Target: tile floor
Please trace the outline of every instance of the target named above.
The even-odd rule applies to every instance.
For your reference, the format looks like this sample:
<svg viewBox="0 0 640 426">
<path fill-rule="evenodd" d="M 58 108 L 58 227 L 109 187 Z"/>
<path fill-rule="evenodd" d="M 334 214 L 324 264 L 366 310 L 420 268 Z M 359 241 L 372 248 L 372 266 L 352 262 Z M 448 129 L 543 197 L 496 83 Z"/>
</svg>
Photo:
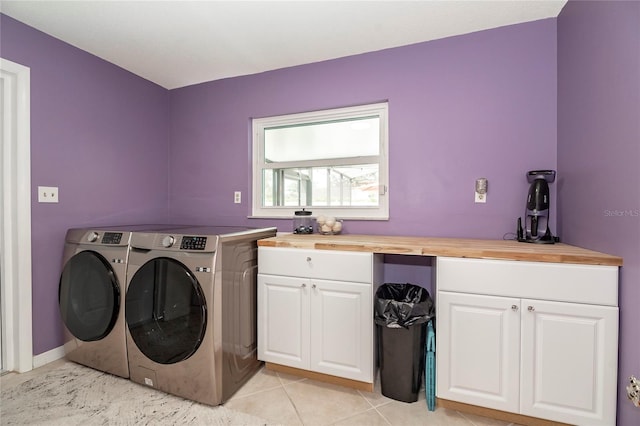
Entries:
<svg viewBox="0 0 640 426">
<path fill-rule="evenodd" d="M 511 424 L 502 421 L 466 414 L 443 408 L 438 408 L 433 412 L 428 411 L 423 391 L 416 403 L 406 403 L 387 398 L 381 394 L 378 381 L 373 392 L 365 392 L 268 370 L 263 368 L 224 405 L 228 408 L 263 418 L 271 422 L 284 425 L 364 425 L 368 426 L 387 425 L 474 426 L 506 426 Z"/>
<path fill-rule="evenodd" d="M 37 376 L 64 365 L 65 362 L 68 362 L 63 358 L 62 358 L 30 371 L 25 373 L 5 372 L 0 376 L 0 386 L 5 387 L 13 387 L 17 386 L 26 381 Z"/>
<path fill-rule="evenodd" d="M 379 426 L 398 425 L 407 426 L 418 425 L 441 426 L 518 426 L 497 420 L 463 413 L 439 407 L 433 412 L 428 411 L 423 391 L 420 395 L 418 401 L 410 404 L 389 399 L 381 394 L 379 382 L 373 392 L 365 392 L 268 370 L 263 368 L 223 406 L 265 419 L 271 424 L 290 425 L 354 425 Z M 9 373 L 2 376 L 1 386 L 15 386 L 35 376 L 46 372 L 63 364 L 65 360 L 58 360 L 30 372 L 21 374 Z"/>
</svg>

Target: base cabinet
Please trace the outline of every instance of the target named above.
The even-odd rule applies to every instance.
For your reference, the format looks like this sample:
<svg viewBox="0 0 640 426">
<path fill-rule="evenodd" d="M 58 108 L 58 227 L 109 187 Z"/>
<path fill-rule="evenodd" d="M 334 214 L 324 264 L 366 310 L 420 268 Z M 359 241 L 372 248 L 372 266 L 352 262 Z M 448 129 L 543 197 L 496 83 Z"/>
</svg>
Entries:
<svg viewBox="0 0 640 426">
<path fill-rule="evenodd" d="M 315 280 L 311 287 L 310 319 L 311 318 L 310 330 L 311 342 L 310 369 L 321 373 L 329 374 L 361 381 L 372 382 L 372 377 L 374 353 L 370 350 L 373 346 L 373 335 L 371 331 L 371 321 L 373 317 L 372 288 L 371 284 L 347 283 L 343 282 Z"/>
<path fill-rule="evenodd" d="M 546 418 L 577 424 L 615 424 L 616 412 L 618 335 L 618 308 L 613 307 L 531 300 L 526 299 L 521 302 L 522 329 L 521 356 L 521 413 L 529 416 Z"/>
<path fill-rule="evenodd" d="M 307 289 L 308 281 L 290 277 L 272 276 L 258 274 L 258 359 L 265 361 L 273 362 L 297 368 L 309 369 L 310 355 L 310 337 L 309 328 L 310 320 L 309 309 L 310 301 Z"/>
<path fill-rule="evenodd" d="M 313 250 L 272 248 L 259 247 L 258 299 L 258 358 L 264 361 L 373 384 L 374 376 L 374 330 L 373 319 L 374 265 L 374 256 L 370 253 L 320 252 Z M 360 272 L 354 271 L 354 265 L 360 266 Z M 350 280 L 337 280 L 342 276 Z"/>
<path fill-rule="evenodd" d="M 436 349 L 437 363 L 437 397 L 509 412 L 519 412 L 519 388 L 520 321 L 519 312 L 512 312 L 512 306 L 519 306 L 518 299 L 501 298 L 491 296 L 455 293 L 439 291 L 437 295 L 437 345 Z"/>
<path fill-rule="evenodd" d="M 618 307 L 602 305 L 617 300 L 617 268 L 584 271 L 582 266 L 574 265 L 558 268 L 558 264 L 550 264 L 553 271 L 544 278 L 557 281 L 551 285 L 575 288 L 552 292 L 531 287 L 519 274 L 534 273 L 545 264 L 522 262 L 438 258 L 437 269 L 437 394 L 439 398 L 570 424 L 615 425 L 616 407 L 618 329 Z M 582 285 L 591 286 L 595 283 L 584 283 L 583 279 L 604 280 L 600 285 L 616 293 L 600 297 L 597 293 L 589 303 L 575 303 L 565 296 L 556 301 L 558 294 L 574 294 L 584 302 L 585 295 L 580 290 Z M 580 279 L 569 279 L 573 275 Z"/>
</svg>

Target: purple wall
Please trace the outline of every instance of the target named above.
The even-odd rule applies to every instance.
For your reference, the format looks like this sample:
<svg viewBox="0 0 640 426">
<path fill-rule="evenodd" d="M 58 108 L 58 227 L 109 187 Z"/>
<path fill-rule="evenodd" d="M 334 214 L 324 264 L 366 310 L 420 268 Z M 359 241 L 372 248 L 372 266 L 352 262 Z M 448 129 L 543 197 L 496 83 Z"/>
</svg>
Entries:
<svg viewBox="0 0 640 426">
<path fill-rule="evenodd" d="M 640 424 L 640 411 L 627 400 L 624 388 L 630 375 L 640 376 L 640 337 L 638 311 L 640 303 L 640 2 L 585 2 L 569 1 L 558 18 L 558 167 L 561 172 L 559 186 L 559 225 L 566 242 L 593 249 L 622 256 L 624 261 L 620 276 L 620 346 L 619 369 L 618 425 L 627 426 Z"/>
<path fill-rule="evenodd" d="M 170 217 L 174 222 L 207 223 L 214 221 L 241 223 L 255 226 L 277 225 L 281 231 L 290 231 L 290 221 L 246 219 L 250 215 L 251 157 L 250 118 L 389 100 L 390 174 L 390 220 L 383 222 L 345 222 L 346 233 L 497 238 L 515 230 L 516 218 L 524 213 L 527 184 L 524 173 L 530 169 L 556 168 L 556 19 L 538 21 L 398 48 L 241 77 L 210 82 L 170 91 Z M 474 182 L 477 177 L 488 177 L 489 189 L 487 205 L 473 203 Z M 233 191 L 243 192 L 243 204 L 233 204 Z M 555 227 L 555 204 L 551 223 Z"/>
<path fill-rule="evenodd" d="M 168 91 L 98 58 L 5 16 L 0 14 L 1 41 L 0 50 L 2 58 L 30 67 L 31 73 L 31 154 L 32 220 L 33 354 L 43 353 L 62 344 L 62 330 L 57 301 L 64 237 L 67 228 L 89 225 L 168 221 L 167 175 Z M 37 190 L 39 186 L 59 186 L 60 204 L 37 204 Z"/>
</svg>

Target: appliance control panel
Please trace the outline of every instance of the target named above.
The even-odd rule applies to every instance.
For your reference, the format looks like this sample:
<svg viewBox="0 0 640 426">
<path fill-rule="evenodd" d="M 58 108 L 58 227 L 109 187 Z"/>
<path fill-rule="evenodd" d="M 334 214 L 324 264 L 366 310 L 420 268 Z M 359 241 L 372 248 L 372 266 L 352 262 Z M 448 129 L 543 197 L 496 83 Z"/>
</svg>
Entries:
<svg viewBox="0 0 640 426">
<path fill-rule="evenodd" d="M 122 237 L 123 234 L 120 232 L 105 232 L 102 239 L 102 244 L 120 244 Z"/>
<path fill-rule="evenodd" d="M 206 245 L 207 241 L 207 237 L 199 236 L 183 236 L 181 241 L 180 250 L 205 250 Z"/>
</svg>

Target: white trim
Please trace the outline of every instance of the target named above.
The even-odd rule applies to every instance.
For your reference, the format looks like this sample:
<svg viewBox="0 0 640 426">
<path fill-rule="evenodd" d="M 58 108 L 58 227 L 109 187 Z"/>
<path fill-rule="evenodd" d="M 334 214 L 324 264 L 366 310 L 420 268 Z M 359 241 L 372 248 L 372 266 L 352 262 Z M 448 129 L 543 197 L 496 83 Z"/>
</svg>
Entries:
<svg viewBox="0 0 640 426">
<path fill-rule="evenodd" d="M 31 226 L 30 134 L 30 69 L 22 65 L 0 58 L 0 69 L 2 73 L 2 84 L 11 89 L 5 96 L 15 96 L 16 116 L 12 117 L 12 108 L 5 108 L 8 120 L 3 122 L 2 153 L 2 204 L 1 235 L 2 263 L 0 272 L 4 290 L 2 299 L 6 334 L 6 370 L 25 372 L 33 369 L 32 323 Z"/>
<path fill-rule="evenodd" d="M 50 350 L 41 354 L 37 355 L 33 357 L 33 368 L 37 368 L 65 357 L 65 353 L 64 346 L 60 346 Z"/>
<path fill-rule="evenodd" d="M 356 106 L 253 119 L 251 136 L 252 156 L 252 201 L 250 218 L 288 218 L 293 217 L 294 212 L 302 207 L 312 209 L 316 215 L 329 215 L 346 219 L 373 220 L 389 220 L 389 204 L 388 187 L 389 183 L 388 134 L 388 102 Z M 380 189 L 378 206 L 359 207 L 343 206 L 304 206 L 288 207 L 282 206 L 268 207 L 262 206 L 263 169 L 275 168 L 308 167 L 326 166 L 328 162 L 334 165 L 341 165 L 375 163 L 379 164 L 379 183 Z M 372 116 L 379 115 L 380 148 L 379 155 L 368 157 L 353 157 L 343 159 L 295 161 L 291 162 L 283 161 L 272 164 L 267 164 L 264 159 L 264 129 L 268 127 L 295 125 L 306 123 Z"/>
</svg>

